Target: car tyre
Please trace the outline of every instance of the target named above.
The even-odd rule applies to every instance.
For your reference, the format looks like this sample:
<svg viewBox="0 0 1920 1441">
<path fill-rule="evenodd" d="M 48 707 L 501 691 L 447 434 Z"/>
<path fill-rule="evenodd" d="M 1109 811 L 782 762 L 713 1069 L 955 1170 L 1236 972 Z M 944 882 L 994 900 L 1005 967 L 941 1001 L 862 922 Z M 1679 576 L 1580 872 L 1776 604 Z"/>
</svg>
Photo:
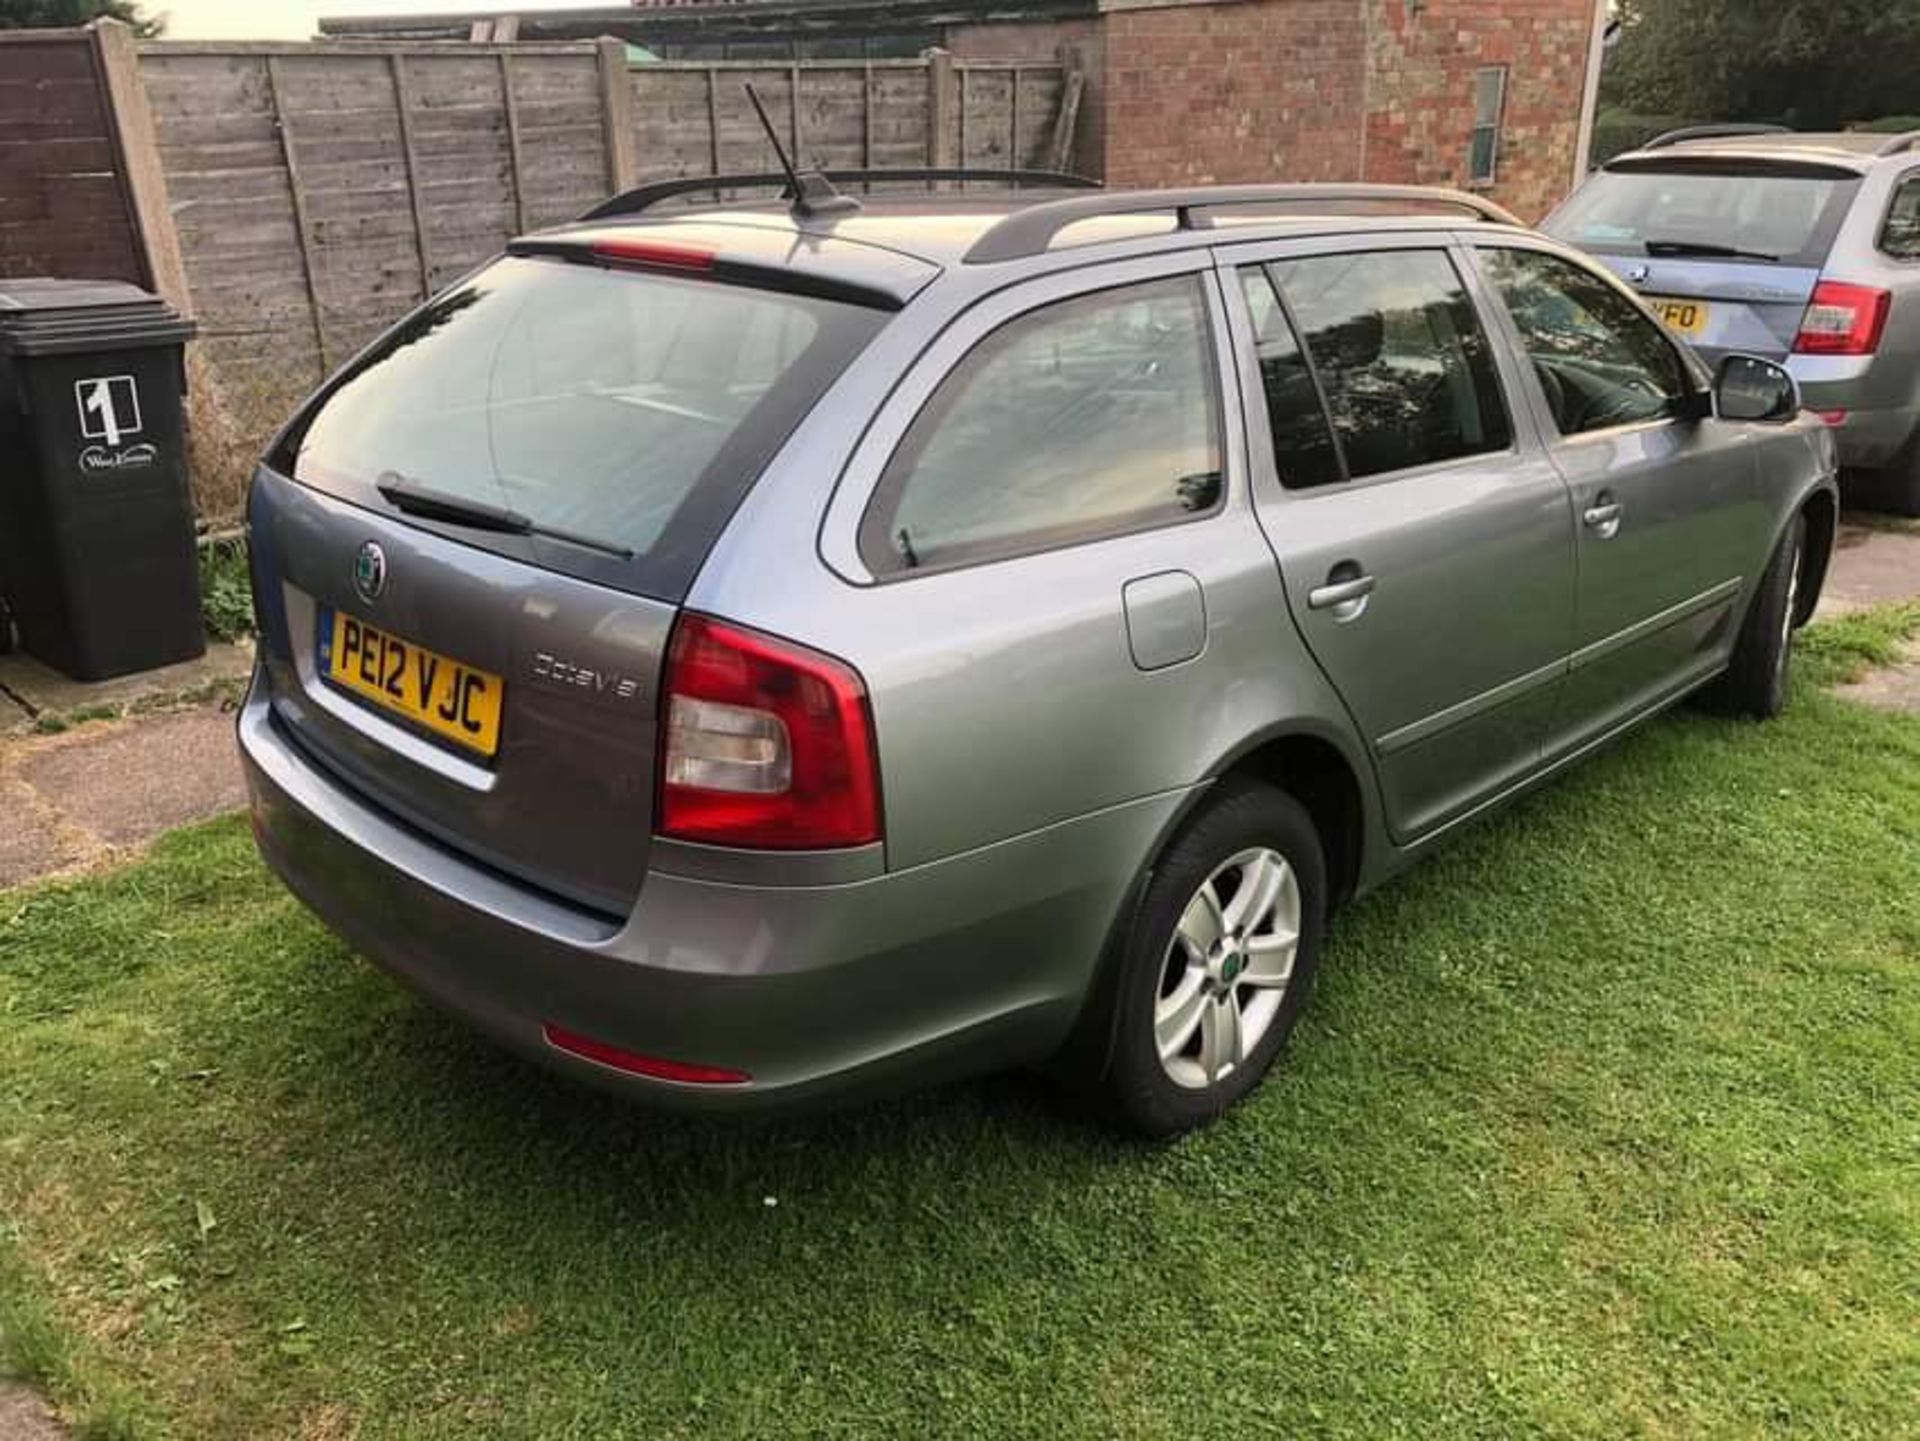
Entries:
<svg viewBox="0 0 1920 1441">
<path fill-rule="evenodd" d="M 1709 693 L 1710 706 L 1724 714 L 1770 720 L 1784 709 L 1790 669 L 1793 633 L 1798 623 L 1799 585 L 1804 570 L 1806 522 L 1804 515 L 1796 515 L 1774 553 L 1747 614 L 1727 671 Z"/>
<path fill-rule="evenodd" d="M 1220 1115 L 1257 1085 L 1284 1046 L 1311 986 L 1324 930 L 1327 892 L 1326 865 L 1321 841 L 1309 814 L 1293 797 L 1271 786 L 1234 778 L 1221 784 L 1202 810 L 1163 851 L 1148 879 L 1113 977 L 1115 1029 L 1103 1090 L 1122 1124 L 1152 1139 L 1179 1135 Z"/>
</svg>

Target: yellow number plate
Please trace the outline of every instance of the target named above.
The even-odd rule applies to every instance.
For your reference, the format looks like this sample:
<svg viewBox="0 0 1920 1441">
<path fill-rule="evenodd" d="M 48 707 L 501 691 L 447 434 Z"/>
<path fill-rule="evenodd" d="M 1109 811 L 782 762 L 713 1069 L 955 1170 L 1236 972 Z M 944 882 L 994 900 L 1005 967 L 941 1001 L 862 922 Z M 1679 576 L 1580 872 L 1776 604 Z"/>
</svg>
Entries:
<svg viewBox="0 0 1920 1441">
<path fill-rule="evenodd" d="M 1699 301 L 1650 297 L 1647 302 L 1664 323 L 1672 330 L 1682 335 L 1693 336 L 1700 334 L 1706 329 L 1711 307 Z"/>
<path fill-rule="evenodd" d="M 321 612 L 318 638 L 320 670 L 329 680 L 363 698 L 469 750 L 491 757 L 497 751 L 504 685 L 501 679 L 389 634 L 359 618 L 335 611 Z"/>
</svg>

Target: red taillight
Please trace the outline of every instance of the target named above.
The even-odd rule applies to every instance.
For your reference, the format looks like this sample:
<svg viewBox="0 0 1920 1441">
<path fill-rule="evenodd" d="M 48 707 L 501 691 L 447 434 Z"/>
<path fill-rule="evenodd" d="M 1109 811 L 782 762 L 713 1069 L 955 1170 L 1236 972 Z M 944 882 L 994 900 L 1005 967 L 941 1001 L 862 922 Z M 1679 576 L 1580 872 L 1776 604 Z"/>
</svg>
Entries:
<svg viewBox="0 0 1920 1441">
<path fill-rule="evenodd" d="M 864 845 L 880 839 L 877 763 L 868 697 L 860 676 L 843 662 L 794 644 L 689 613 L 678 622 L 670 646 L 663 697 L 659 834 L 670 838 L 737 847 L 818 849 Z"/>
<path fill-rule="evenodd" d="M 738 1085 L 750 1082 L 751 1077 L 746 1073 L 726 1068 L 687 1063 L 638 1054 L 576 1033 L 549 1022 L 543 1024 L 543 1035 L 549 1044 L 560 1050 L 627 1073 L 689 1084 L 718 1085 Z"/>
<path fill-rule="evenodd" d="M 1793 350 L 1801 354 L 1865 356 L 1875 353 L 1885 327 L 1891 304 L 1891 291 L 1833 281 L 1822 281 L 1816 286 L 1804 316 Z"/>
<path fill-rule="evenodd" d="M 713 252 L 697 248 L 635 238 L 617 237 L 595 241 L 590 248 L 595 257 L 611 263 L 690 272 L 710 272 L 714 267 L 716 258 Z"/>
</svg>

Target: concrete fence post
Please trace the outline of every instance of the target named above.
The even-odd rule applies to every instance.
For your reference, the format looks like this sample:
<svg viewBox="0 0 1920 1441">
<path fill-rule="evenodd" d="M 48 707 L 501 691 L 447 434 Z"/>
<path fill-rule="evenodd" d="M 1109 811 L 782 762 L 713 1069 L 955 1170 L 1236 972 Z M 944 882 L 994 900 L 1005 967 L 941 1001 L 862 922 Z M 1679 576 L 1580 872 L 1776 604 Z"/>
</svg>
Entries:
<svg viewBox="0 0 1920 1441">
<path fill-rule="evenodd" d="M 936 47 L 926 52 L 928 91 L 928 164 L 935 168 L 949 168 L 957 165 L 958 86 L 954 57 L 950 51 Z"/>
<path fill-rule="evenodd" d="M 633 111 L 633 88 L 626 56 L 626 41 L 616 37 L 600 37 L 596 42 L 606 136 L 609 185 L 614 195 L 637 185 L 639 169 Z"/>
<path fill-rule="evenodd" d="M 148 278 L 155 292 L 182 314 L 190 313 L 190 299 L 182 253 L 170 205 L 149 102 L 141 75 L 132 29 L 120 21 L 108 18 L 95 21 L 90 28 L 115 148 L 121 164 L 123 185 Z"/>
</svg>

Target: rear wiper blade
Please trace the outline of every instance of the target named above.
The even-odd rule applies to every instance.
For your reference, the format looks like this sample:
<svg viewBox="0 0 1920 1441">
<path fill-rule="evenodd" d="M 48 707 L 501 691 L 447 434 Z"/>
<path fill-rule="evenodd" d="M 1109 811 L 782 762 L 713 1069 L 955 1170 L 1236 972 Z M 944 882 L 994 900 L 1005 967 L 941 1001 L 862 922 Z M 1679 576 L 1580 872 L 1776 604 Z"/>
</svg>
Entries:
<svg viewBox="0 0 1920 1441">
<path fill-rule="evenodd" d="M 621 560 L 632 560 L 634 553 L 631 549 L 555 527 L 545 526 L 514 510 L 432 489 L 390 471 L 376 483 L 376 489 L 386 500 L 404 513 L 489 532 L 541 537 L 609 555 Z"/>
<path fill-rule="evenodd" d="M 1776 262 L 1780 259 L 1778 255 L 1709 242 L 1650 239 L 1643 242 L 1646 252 L 1652 256 L 1688 256 L 1742 259 Z"/>
</svg>

